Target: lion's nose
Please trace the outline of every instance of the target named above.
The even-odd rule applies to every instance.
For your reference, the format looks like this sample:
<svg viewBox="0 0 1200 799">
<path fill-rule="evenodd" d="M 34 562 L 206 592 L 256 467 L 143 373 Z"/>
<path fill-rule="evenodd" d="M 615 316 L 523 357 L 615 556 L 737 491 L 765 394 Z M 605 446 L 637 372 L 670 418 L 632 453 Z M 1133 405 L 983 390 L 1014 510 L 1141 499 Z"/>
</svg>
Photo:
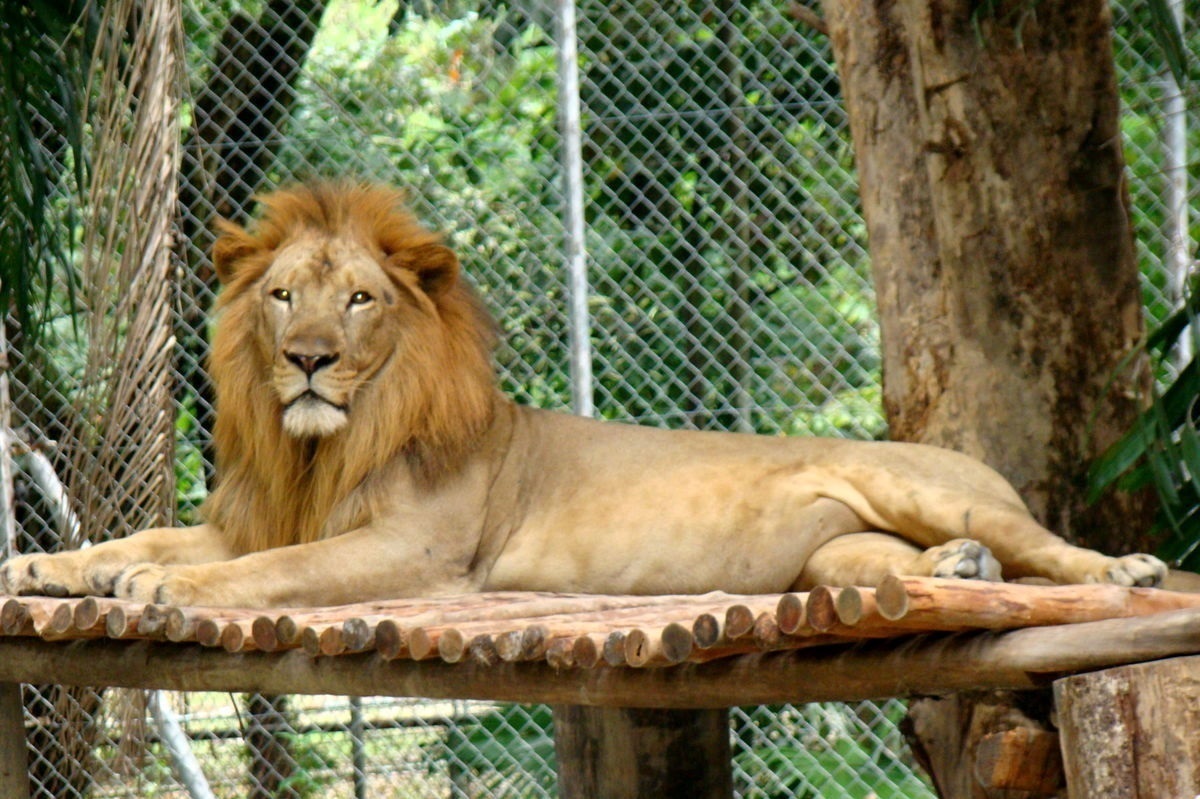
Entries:
<svg viewBox="0 0 1200 799">
<path fill-rule="evenodd" d="M 319 370 L 336 362 L 340 356 L 336 353 L 323 353 L 315 354 L 292 352 L 284 352 L 285 357 L 300 368 L 306 375 L 311 376 Z"/>
</svg>

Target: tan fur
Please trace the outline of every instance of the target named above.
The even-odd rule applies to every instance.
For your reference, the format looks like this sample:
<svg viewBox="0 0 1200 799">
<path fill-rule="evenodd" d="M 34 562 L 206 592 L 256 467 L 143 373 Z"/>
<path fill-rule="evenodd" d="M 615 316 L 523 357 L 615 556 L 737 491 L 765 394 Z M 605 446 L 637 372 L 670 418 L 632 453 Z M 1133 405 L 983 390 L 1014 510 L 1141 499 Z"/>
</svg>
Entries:
<svg viewBox="0 0 1200 799">
<path fill-rule="evenodd" d="M 349 235 L 369 243 L 399 285 L 413 292 L 418 303 L 427 299 L 412 279 L 428 268 L 457 270 L 457 265 L 436 236 L 422 229 L 410 215 L 395 212 L 402 200 L 400 193 L 380 188 L 316 185 L 277 193 L 263 200 L 268 213 L 253 234 L 226 222 L 213 259 L 227 284 L 218 304 L 221 320 L 214 337 L 211 365 L 219 410 L 214 433 L 218 473 L 222 476 L 206 507 L 206 518 L 226 531 L 235 552 L 242 553 L 317 540 L 332 507 L 368 476 L 401 453 L 427 481 L 454 469 L 491 421 L 493 397 L 490 357 L 494 336 L 491 322 L 468 287 L 458 281 L 429 299 L 435 310 L 377 378 L 375 387 L 355 410 L 356 424 L 347 435 L 312 442 L 280 435 L 281 406 L 261 377 L 270 371 L 273 353 L 264 352 L 255 318 L 259 302 L 253 288 L 271 263 L 270 255 L 284 241 L 302 231 L 331 235 Z"/>
<path fill-rule="evenodd" d="M 223 285 L 211 363 L 219 407 L 215 434 L 219 479 L 197 528 L 152 530 L 79 552 L 18 557 L 0 567 L 0 587 L 10 592 L 66 594 L 101 593 L 176 604 L 264 606 L 332 604 L 393 596 L 508 589 L 625 593 L 774 592 L 817 584 L 870 583 L 892 573 L 974 577 L 1039 576 L 1062 582 L 1104 581 L 1153 586 L 1166 574 L 1163 564 L 1143 554 L 1114 558 L 1068 545 L 1035 523 L 1011 487 L 986 466 L 956 453 L 916 445 L 666 431 L 603 423 L 516 406 L 496 392 L 490 362 L 495 327 L 459 274 L 456 257 L 400 207 L 400 194 L 382 187 L 318 183 L 267 196 L 263 219 L 251 230 L 225 223 L 213 256 Z"/>
</svg>

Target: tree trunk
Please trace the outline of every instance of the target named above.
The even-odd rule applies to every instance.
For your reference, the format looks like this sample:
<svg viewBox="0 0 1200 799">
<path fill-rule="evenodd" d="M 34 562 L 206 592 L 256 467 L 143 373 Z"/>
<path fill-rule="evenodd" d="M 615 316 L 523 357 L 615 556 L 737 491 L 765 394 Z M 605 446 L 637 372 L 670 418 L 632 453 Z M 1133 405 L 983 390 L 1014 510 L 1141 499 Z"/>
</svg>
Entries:
<svg viewBox="0 0 1200 799">
<path fill-rule="evenodd" d="M 0 683 L 0 796 L 16 799 L 28 799 L 30 786 L 27 774 L 27 761 L 28 751 L 25 728 L 25 715 L 20 683 Z"/>
<path fill-rule="evenodd" d="M 1059 711 L 1071 799 L 1085 799 L 1102 796 L 1112 799 L 1137 799 L 1155 797 L 1192 797 L 1200 795 L 1200 749 L 1194 741 L 1200 717 L 1200 657 L 1192 656 L 1132 665 L 1064 678 L 1055 684 L 1055 694 Z"/>
<path fill-rule="evenodd" d="M 662 799 L 728 799 L 732 794 L 732 775 L 728 713 L 724 710 L 676 710 L 566 706 L 554 707 L 555 736 L 559 775 L 559 792 L 562 799 L 634 799 L 641 796 Z"/>
<path fill-rule="evenodd" d="M 989 13 L 965 1 L 875 3 L 870 0 L 828 0 L 826 8 L 854 137 L 883 333 L 885 403 L 893 438 L 948 446 L 987 461 L 1012 481 L 1040 520 L 1056 531 L 1110 552 L 1131 548 L 1131 532 L 1144 528 L 1147 498 L 1112 498 L 1089 509 L 1083 500 L 1088 461 L 1126 431 L 1148 384 L 1144 362 L 1118 373 L 1118 366 L 1143 335 L 1141 303 L 1125 189 L 1108 5 L 1102 0 L 1039 7 L 1034 15 L 1022 1 L 1001 3 Z"/>
<path fill-rule="evenodd" d="M 1129 427 L 1148 384 L 1144 361 L 1121 371 L 1120 364 L 1142 336 L 1141 305 L 1124 182 L 1109 8 L 1104 0 L 1031 6 L 1023 0 L 981 4 L 960 0 L 824 0 L 856 151 L 882 328 L 885 407 L 893 438 L 948 446 L 986 461 L 1011 480 L 1037 517 L 1054 531 L 1102 550 L 1144 549 L 1151 506 L 1149 496 L 1113 496 L 1090 508 L 1085 501 L 1087 463 Z M 973 775 L 972 760 L 986 719 L 1003 718 L 1002 726 L 1019 724 L 1006 713 L 976 718 L 976 707 L 966 701 L 913 704 L 914 728 L 936 733 L 923 743 L 945 796 L 988 796 Z"/>
<path fill-rule="evenodd" d="M 290 736 L 295 734 L 288 717 L 287 698 L 283 696 L 271 696 L 259 694 L 249 694 L 244 697 L 246 712 L 246 724 L 244 736 L 250 759 L 250 787 L 246 795 L 252 799 L 299 799 L 301 794 L 291 779 L 295 774 L 298 766 L 290 745 Z"/>
</svg>

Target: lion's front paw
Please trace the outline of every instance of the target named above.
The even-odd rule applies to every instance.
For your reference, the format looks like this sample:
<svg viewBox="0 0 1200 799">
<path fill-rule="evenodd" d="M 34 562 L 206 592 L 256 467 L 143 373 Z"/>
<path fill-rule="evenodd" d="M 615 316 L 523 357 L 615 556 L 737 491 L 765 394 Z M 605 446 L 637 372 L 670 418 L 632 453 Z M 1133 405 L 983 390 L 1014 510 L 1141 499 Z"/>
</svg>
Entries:
<svg viewBox="0 0 1200 799">
<path fill-rule="evenodd" d="M 969 539 L 957 539 L 926 550 L 918 559 L 917 564 L 920 573 L 936 577 L 1000 581 L 1002 577 L 1001 565 L 988 548 L 979 542 Z"/>
<path fill-rule="evenodd" d="M 76 553 L 62 553 L 57 555 L 37 554 L 15 556 L 0 566 L 0 586 L 4 593 L 18 595 L 43 595 L 61 597 L 90 593 L 83 570 L 79 568 L 76 558 L 70 557 Z"/>
<path fill-rule="evenodd" d="M 1145 554 L 1132 554 L 1121 557 L 1111 558 L 1099 581 L 1129 587 L 1156 587 L 1161 585 L 1166 578 L 1168 570 L 1166 565 L 1156 557 Z"/>
<path fill-rule="evenodd" d="M 195 604 L 196 590 L 195 582 L 180 572 L 186 567 L 174 567 L 151 563 L 143 563 L 126 568 L 116 577 L 113 592 L 116 597 L 147 603 L 174 605 L 188 605 Z"/>
</svg>

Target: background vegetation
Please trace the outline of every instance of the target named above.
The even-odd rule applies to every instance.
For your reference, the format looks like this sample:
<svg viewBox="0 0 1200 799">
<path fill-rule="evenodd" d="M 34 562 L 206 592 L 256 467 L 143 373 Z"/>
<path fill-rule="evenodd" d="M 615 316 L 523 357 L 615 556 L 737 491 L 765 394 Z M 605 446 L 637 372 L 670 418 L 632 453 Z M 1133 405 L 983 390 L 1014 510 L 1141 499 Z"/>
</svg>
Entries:
<svg viewBox="0 0 1200 799">
<path fill-rule="evenodd" d="M 826 42 L 774 1 L 581 0 L 579 14 L 590 296 L 598 414 L 608 418 L 666 425 L 880 438 L 887 436 L 879 406 L 880 361 L 864 229 L 857 205 L 853 158 Z M 299 18 L 316 24 L 309 46 L 292 56 L 295 75 L 275 126 L 262 135 L 252 183 L 262 189 L 315 174 L 349 174 L 406 184 L 419 215 L 447 232 L 505 333 L 498 359 L 505 389 L 522 402 L 564 409 L 570 404 L 562 249 L 560 139 L 552 22 L 543 5 L 466 0 L 336 0 L 327 5 L 277 0 L 197 0 L 184 6 L 191 92 L 184 125 L 197 136 L 223 107 L 234 126 L 252 87 L 222 80 L 224 65 L 244 48 Z M 0 263 L 13 357 L 14 425 L 38 447 L 60 438 L 81 391 L 85 348 L 72 283 L 77 206 L 86 183 L 83 77 L 93 35 L 92 5 L 0 3 L 0 48 L 4 53 L 0 139 Z M 1098 485 L 1116 479 L 1157 486 L 1163 498 L 1164 552 L 1195 567 L 1200 450 L 1195 431 L 1200 380 L 1194 360 L 1178 355 L 1197 307 L 1180 312 L 1165 272 L 1162 81 L 1168 67 L 1148 3 L 1122 1 L 1115 5 L 1132 207 L 1149 320 L 1164 327 L 1146 346 L 1157 362 L 1162 401 L 1095 472 Z M 747 797 L 922 795 L 895 735 L 896 706 L 749 709 L 735 712 L 740 788 Z M 177 468 L 180 518 L 190 521 L 211 477 L 206 438 L 207 400 L 201 373 L 205 306 L 210 301 L 204 233 L 214 214 L 245 216 L 252 205 L 214 195 L 203 214 L 187 203 L 180 268 L 202 288 L 181 292 Z M 545 709 L 482 708 L 441 742 L 457 789 L 544 795 L 551 790 Z M 50 547 L 56 540 L 45 498 L 22 477 L 23 548 Z M 242 146 L 234 136 L 220 143 L 186 140 L 189 163 Z M 328 761 L 304 762 L 295 773 L 321 788 Z M 1193 84 L 1189 84 L 1189 153 L 1200 152 Z M 1200 237 L 1200 205 L 1193 190 L 1191 242 Z M 1188 29 L 1183 52 L 1200 49 L 1200 32 Z M 47 322 L 38 344 L 28 337 L 39 319 Z"/>
</svg>

